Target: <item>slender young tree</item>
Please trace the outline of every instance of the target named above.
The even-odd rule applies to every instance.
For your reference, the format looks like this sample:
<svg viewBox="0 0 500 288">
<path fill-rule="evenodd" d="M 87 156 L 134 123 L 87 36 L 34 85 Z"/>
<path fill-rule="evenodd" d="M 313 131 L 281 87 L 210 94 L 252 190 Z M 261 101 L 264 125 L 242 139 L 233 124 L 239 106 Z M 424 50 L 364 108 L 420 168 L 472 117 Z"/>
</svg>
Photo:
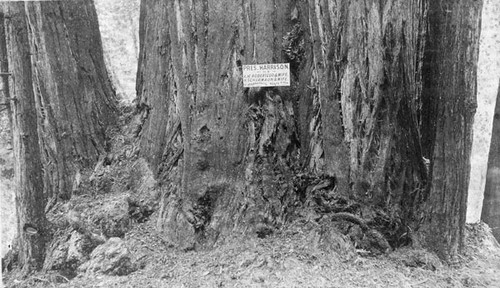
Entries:
<svg viewBox="0 0 500 288">
<path fill-rule="evenodd" d="M 2 4 L 5 32 L 1 41 L 5 43 L 7 53 L 6 57 L 9 69 L 8 86 L 3 88 L 9 88 L 10 105 L 12 114 L 12 125 L 16 194 L 16 202 L 18 233 L 18 263 L 25 273 L 42 268 L 47 237 L 49 232 L 46 228 L 44 187 L 42 165 L 40 156 L 39 139 L 37 128 L 36 108 L 32 82 L 32 64 L 25 10 L 23 2 L 10 2 Z M 6 67 L 5 63 L 2 67 Z"/>
<path fill-rule="evenodd" d="M 500 165 L 500 84 L 499 87 L 495 109 L 491 142 L 488 161 L 488 166 L 484 198 L 481 219 L 491 227 L 494 236 L 500 241 Z"/>
</svg>

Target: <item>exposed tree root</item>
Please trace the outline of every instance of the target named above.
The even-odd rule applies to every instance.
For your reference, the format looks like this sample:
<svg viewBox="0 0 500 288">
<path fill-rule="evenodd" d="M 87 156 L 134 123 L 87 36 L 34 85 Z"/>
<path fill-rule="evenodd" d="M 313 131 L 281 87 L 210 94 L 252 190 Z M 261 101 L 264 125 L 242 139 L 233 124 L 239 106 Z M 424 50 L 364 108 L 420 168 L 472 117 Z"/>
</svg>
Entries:
<svg viewBox="0 0 500 288">
<path fill-rule="evenodd" d="M 359 225 L 368 240 L 370 245 L 376 248 L 382 252 L 388 252 L 391 248 L 391 247 L 386 238 L 380 232 L 375 229 L 370 228 L 365 221 L 361 218 L 353 214 L 344 212 L 337 213 L 331 214 L 328 217 L 335 221 L 338 220 L 342 220 L 350 222 Z"/>
</svg>

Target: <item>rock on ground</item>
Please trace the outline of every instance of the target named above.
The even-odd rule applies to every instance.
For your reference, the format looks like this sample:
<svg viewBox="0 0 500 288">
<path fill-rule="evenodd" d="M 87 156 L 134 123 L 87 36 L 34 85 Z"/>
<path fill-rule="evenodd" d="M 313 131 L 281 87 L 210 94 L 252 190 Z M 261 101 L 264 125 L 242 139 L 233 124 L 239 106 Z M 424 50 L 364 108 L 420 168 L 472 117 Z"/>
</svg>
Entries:
<svg viewBox="0 0 500 288">
<path fill-rule="evenodd" d="M 129 274 L 137 269 L 132 260 L 131 254 L 122 239 L 115 237 L 113 237 L 103 244 L 94 249 L 90 256 L 90 260 L 79 267 L 79 272 L 90 273 L 100 273 L 110 275 L 116 275 L 120 276 Z"/>
</svg>

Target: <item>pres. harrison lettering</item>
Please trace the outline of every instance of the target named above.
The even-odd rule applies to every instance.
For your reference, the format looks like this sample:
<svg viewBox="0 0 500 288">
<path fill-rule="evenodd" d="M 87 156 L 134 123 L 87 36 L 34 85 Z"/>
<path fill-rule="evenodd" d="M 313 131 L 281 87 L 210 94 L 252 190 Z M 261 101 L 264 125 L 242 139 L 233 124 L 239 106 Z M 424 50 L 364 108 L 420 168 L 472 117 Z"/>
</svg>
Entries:
<svg viewBox="0 0 500 288">
<path fill-rule="evenodd" d="M 289 65 L 288 63 L 284 63 L 282 64 L 270 64 L 250 65 L 245 65 L 243 66 L 243 70 L 255 71 L 264 70 L 288 70 Z"/>
</svg>

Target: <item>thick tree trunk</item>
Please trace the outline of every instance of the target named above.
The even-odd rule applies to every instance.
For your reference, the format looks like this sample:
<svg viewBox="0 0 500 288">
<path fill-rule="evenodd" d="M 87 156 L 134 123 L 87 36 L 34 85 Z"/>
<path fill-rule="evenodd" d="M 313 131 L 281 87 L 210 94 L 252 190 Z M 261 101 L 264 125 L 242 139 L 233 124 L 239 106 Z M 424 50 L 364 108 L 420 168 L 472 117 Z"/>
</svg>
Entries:
<svg viewBox="0 0 500 288">
<path fill-rule="evenodd" d="M 488 161 L 488 166 L 482 213 L 481 219 L 491 227 L 493 234 L 498 241 L 500 241 L 500 84 L 498 90 L 499 88 L 495 109 L 491 142 Z"/>
<path fill-rule="evenodd" d="M 293 182 L 303 173 L 332 178 L 329 188 L 386 209 L 389 214 L 401 219 L 399 235 L 417 229 L 422 216 L 422 203 L 427 199 L 431 180 L 427 160 L 432 158 L 436 134 L 447 135 L 445 130 L 426 130 L 433 126 L 434 103 L 427 92 L 422 98 L 422 71 L 427 25 L 428 1 L 330 1 L 324 0 L 267 2 L 255 0 L 235 3 L 224 1 L 141 1 L 140 38 L 141 46 L 138 80 L 138 107 L 142 112 L 141 149 L 166 186 L 159 225 L 174 243 L 191 243 L 212 240 L 218 235 L 234 229 L 253 229 L 261 224 L 279 228 L 305 195 Z M 291 87 L 244 88 L 242 84 L 242 64 L 291 63 Z M 471 64 L 456 63 L 457 67 L 466 67 L 470 77 L 474 76 L 478 14 L 472 9 L 468 23 L 456 23 L 463 29 L 470 29 L 470 35 L 459 34 L 473 43 L 455 50 L 460 55 L 468 55 Z M 471 111 L 467 110 L 463 126 L 464 146 L 450 147 L 466 155 Z M 461 70 L 448 64 L 445 74 L 462 80 Z M 466 82 L 463 95 L 458 101 L 463 104 L 475 89 Z M 450 14 L 443 12 L 437 16 L 448 24 Z M 448 46 L 436 46 L 444 55 L 450 51 Z M 453 14 L 452 22 L 461 18 Z"/>
<path fill-rule="evenodd" d="M 482 1 L 461 1 L 442 0 L 431 1 L 429 13 L 429 31 L 426 49 L 424 75 L 425 75 L 423 95 L 424 101 L 423 129 L 425 129 L 426 155 L 431 155 L 432 177 L 425 215 L 420 231 L 423 235 L 424 245 L 438 253 L 440 257 L 452 261 L 463 246 L 467 196 L 470 168 L 470 154 L 472 142 L 472 121 L 476 108 L 476 78 Z"/>
<path fill-rule="evenodd" d="M 16 205 L 18 221 L 18 234 L 19 264 L 25 272 L 41 269 L 43 264 L 45 247 L 49 231 L 46 230 L 46 220 L 44 210 L 45 204 L 42 165 L 40 157 L 39 138 L 37 127 L 35 100 L 32 83 L 32 67 L 31 56 L 25 10 L 23 2 L 3 3 L 5 14 L 5 32 L 6 38 L 1 40 L 6 42 L 8 66 L 11 74 L 9 78 L 10 98 L 12 113 L 12 123 L 13 145 L 15 163 Z"/>
<path fill-rule="evenodd" d="M 105 69 L 96 13 L 92 0 L 79 1 L 21 2 L 3 3 L 6 13 L 5 20 L 7 63 L 10 70 L 9 83 L 12 112 L 12 126 L 16 164 L 15 173 L 17 189 L 17 204 L 20 262 L 28 272 L 31 268 L 40 269 L 43 264 L 46 244 L 50 237 L 45 216 L 46 202 L 49 197 L 69 198 L 78 186 L 80 171 L 93 165 L 106 150 L 106 129 L 115 123 L 117 110 L 114 92 Z"/>
<path fill-rule="evenodd" d="M 77 176 L 84 168 L 91 167 L 106 150 L 106 129 L 114 124 L 116 112 L 115 93 L 110 82 L 104 63 L 101 40 L 99 32 L 97 16 L 93 2 L 89 0 L 82 1 L 26 2 L 32 52 L 33 78 L 43 163 L 45 171 L 44 177 L 47 197 L 58 196 L 65 199 L 70 198 L 78 183 Z"/>
<path fill-rule="evenodd" d="M 293 178 L 299 171 L 334 176 L 338 192 L 349 194 L 352 186 L 359 196 L 375 202 L 399 206 L 408 197 L 405 190 L 421 186 L 427 175 L 422 161 L 417 118 L 420 88 L 420 69 L 423 45 L 425 5 L 420 1 L 399 1 L 382 4 L 378 2 L 322 1 L 268 3 L 264 1 L 249 1 L 242 4 L 219 1 L 186 2 L 142 1 L 141 6 L 141 50 L 138 77 L 138 106 L 143 114 L 141 137 L 142 153 L 170 187 L 165 195 L 159 227 L 168 231 L 174 242 L 180 242 L 188 235 L 205 235 L 208 230 L 218 233 L 224 230 L 266 222 L 276 227 L 282 225 L 298 196 L 293 187 Z M 292 87 L 251 89 L 242 87 L 241 72 L 243 64 L 287 62 L 291 64 Z"/>
<path fill-rule="evenodd" d="M 421 85 L 421 69 L 424 45 L 426 5 L 424 1 L 392 1 L 381 3 L 374 1 L 348 1 L 347 21 L 334 26 L 344 25 L 346 32 L 343 40 L 344 54 L 334 53 L 336 58 L 332 59 L 341 73 L 338 78 L 340 90 L 335 91 L 342 102 L 343 127 L 345 131 L 345 139 L 349 146 L 349 156 L 350 180 L 353 185 L 353 191 L 356 195 L 369 199 L 378 205 L 390 207 L 404 219 L 415 211 L 413 205 L 418 204 L 421 187 L 425 184 L 427 177 L 423 162 L 418 121 Z M 337 161 L 338 157 L 329 157 L 328 162 Z M 332 94 L 327 93 L 322 97 L 326 98 Z M 321 82 L 328 83 L 328 77 Z M 328 63 L 328 59 L 324 59 L 322 63 Z M 337 104 L 332 102 L 327 107 Z M 339 132 L 329 131 L 334 134 Z"/>
</svg>

